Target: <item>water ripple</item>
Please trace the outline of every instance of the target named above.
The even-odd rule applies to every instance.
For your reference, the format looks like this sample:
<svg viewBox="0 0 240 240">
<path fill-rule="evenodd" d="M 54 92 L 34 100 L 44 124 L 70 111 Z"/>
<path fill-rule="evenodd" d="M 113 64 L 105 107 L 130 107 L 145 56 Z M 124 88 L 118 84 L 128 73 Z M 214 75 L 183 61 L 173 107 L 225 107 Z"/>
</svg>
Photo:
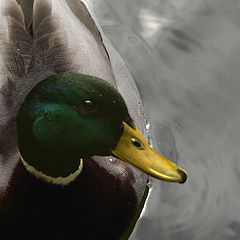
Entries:
<svg viewBox="0 0 240 240">
<path fill-rule="evenodd" d="M 238 0 L 214 0 L 210 1 L 198 0 L 194 1 L 186 0 L 161 0 L 137 1 L 98 0 L 96 11 L 100 21 L 108 36 L 124 59 L 137 82 L 149 119 L 150 129 L 146 127 L 146 131 L 150 133 L 152 144 L 165 155 L 188 171 L 189 178 L 186 184 L 182 185 L 162 182 L 154 179 L 151 180 L 151 191 L 141 216 L 130 239 L 135 240 L 176 240 L 180 239 L 189 240 L 235 240 L 240 239 L 240 150 L 239 146 L 240 138 L 240 110 L 239 106 L 240 98 L 240 70 L 239 66 L 240 58 L 240 27 L 239 14 L 240 4 Z"/>
</svg>

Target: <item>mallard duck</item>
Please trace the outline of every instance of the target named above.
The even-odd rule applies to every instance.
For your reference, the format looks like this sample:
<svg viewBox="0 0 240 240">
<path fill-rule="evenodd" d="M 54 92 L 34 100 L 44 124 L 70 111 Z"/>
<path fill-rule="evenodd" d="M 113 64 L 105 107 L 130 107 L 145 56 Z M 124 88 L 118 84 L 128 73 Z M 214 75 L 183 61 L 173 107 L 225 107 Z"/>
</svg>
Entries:
<svg viewBox="0 0 240 240">
<path fill-rule="evenodd" d="M 146 187 L 147 176 L 143 171 L 157 178 L 169 181 L 185 183 L 187 175 L 182 169 L 159 154 L 150 147 L 140 132 L 144 133 L 143 126 L 142 104 L 135 84 L 121 59 L 103 33 L 88 5 L 82 1 L 64 0 L 35 0 L 33 4 L 28 1 L 1 0 L 1 19 L 0 52 L 1 80 L 0 169 L 0 239 L 13 239 L 17 237 L 27 239 L 117 239 L 126 228 L 135 213 Z"/>
</svg>

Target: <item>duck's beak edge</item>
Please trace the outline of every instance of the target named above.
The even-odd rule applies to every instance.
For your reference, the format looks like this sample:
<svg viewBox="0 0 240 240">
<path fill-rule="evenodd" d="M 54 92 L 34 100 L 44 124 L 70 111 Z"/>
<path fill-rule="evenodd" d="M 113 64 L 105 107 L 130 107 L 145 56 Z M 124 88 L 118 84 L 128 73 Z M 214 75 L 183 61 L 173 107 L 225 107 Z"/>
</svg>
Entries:
<svg viewBox="0 0 240 240">
<path fill-rule="evenodd" d="M 170 161 L 163 156 L 157 152 L 149 145 L 135 125 L 135 129 L 129 126 L 127 123 L 123 122 L 123 134 L 120 139 L 116 147 L 112 152 L 112 154 L 120 159 L 129 163 L 148 174 L 156 178 L 167 181 L 183 183 L 187 181 L 187 173 L 181 168 L 174 163 Z"/>
</svg>

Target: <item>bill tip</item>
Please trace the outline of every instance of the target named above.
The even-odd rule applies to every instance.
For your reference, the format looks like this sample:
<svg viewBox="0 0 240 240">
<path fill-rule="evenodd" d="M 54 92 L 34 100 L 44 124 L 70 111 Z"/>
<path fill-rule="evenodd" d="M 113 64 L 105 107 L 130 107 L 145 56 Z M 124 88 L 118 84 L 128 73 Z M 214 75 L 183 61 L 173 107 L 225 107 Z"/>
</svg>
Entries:
<svg viewBox="0 0 240 240">
<path fill-rule="evenodd" d="M 187 176 L 186 172 L 183 171 L 179 169 L 177 169 L 177 171 L 181 177 L 182 179 L 179 183 L 183 184 L 184 183 L 187 181 Z"/>
</svg>

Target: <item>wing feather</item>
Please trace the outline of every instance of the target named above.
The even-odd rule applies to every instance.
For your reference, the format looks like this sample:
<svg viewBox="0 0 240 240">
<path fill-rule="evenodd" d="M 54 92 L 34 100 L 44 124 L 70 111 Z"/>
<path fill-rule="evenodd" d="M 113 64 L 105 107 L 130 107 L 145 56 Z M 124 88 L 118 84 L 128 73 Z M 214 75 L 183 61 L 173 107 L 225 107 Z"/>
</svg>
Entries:
<svg viewBox="0 0 240 240">
<path fill-rule="evenodd" d="M 19 157 L 16 135 L 16 122 L 15 124 L 16 113 L 19 107 L 25 91 L 25 80 L 24 76 L 29 66 L 31 57 L 31 38 L 29 33 L 25 28 L 24 16 L 21 8 L 14 0 L 2 0 L 0 3 L 0 27 L 1 31 L 0 36 L 0 107 L 1 111 L 0 120 L 0 193 L 5 188 L 11 175 L 11 169 L 13 169 Z"/>
</svg>

